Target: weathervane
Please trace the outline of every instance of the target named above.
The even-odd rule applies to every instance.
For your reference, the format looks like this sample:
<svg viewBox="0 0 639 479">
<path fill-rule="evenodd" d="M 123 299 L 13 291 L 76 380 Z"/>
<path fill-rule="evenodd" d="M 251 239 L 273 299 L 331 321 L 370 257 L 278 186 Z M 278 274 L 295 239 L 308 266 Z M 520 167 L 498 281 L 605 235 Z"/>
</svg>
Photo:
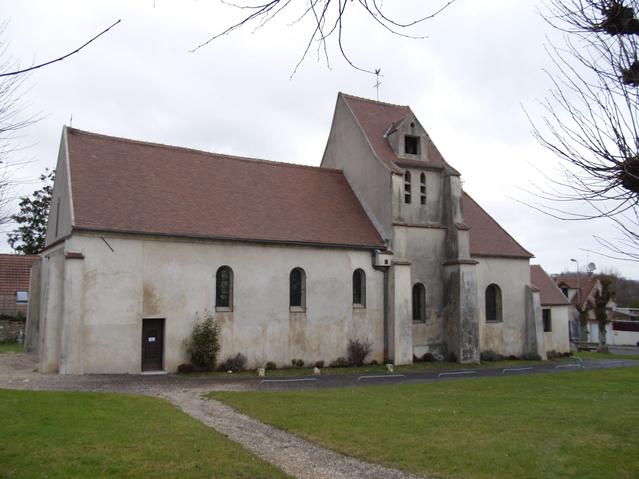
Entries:
<svg viewBox="0 0 639 479">
<path fill-rule="evenodd" d="M 376 76 L 376 82 L 374 86 L 376 89 L 376 98 L 378 102 L 379 100 L 379 87 L 381 84 L 380 77 L 383 77 L 383 75 L 381 75 L 381 69 L 375 69 L 374 72 Z"/>
</svg>

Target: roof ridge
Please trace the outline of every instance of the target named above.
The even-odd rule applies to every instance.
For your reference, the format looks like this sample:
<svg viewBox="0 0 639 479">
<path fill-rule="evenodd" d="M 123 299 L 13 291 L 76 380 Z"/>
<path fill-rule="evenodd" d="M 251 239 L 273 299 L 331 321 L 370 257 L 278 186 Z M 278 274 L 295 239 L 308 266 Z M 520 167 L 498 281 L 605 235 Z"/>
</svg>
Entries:
<svg viewBox="0 0 639 479">
<path fill-rule="evenodd" d="M 113 140 L 121 142 L 159 148 L 198 153 L 213 157 L 254 163 L 269 164 L 275 166 L 309 169 L 326 172 L 335 173 L 342 173 L 341 169 L 307 165 L 258 158 L 244 157 L 240 156 L 214 152 L 192 148 L 154 142 L 133 139 L 97 133 L 66 126 L 67 130 L 71 133 L 97 137 Z"/>
<path fill-rule="evenodd" d="M 380 101 L 354 95 L 349 94 L 342 92 L 338 93 L 346 98 L 348 98 L 363 101 L 375 104 L 403 108 L 410 110 L 410 107 L 407 105 L 403 105 Z"/>
<path fill-rule="evenodd" d="M 463 192 L 470 200 L 474 202 L 477 207 L 487 215 L 490 219 L 492 221 L 513 241 L 524 251 L 529 254 L 531 258 L 536 257 L 532 253 L 522 246 L 508 231 L 504 228 L 471 196 L 465 191 Z"/>
</svg>

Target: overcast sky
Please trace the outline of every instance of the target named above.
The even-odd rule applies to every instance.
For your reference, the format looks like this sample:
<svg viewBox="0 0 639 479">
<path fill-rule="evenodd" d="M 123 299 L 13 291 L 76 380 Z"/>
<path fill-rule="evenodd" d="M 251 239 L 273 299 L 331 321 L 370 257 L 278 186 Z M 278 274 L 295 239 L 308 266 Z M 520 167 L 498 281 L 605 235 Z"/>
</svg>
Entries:
<svg viewBox="0 0 639 479">
<path fill-rule="evenodd" d="M 73 127 L 100 133 L 237 155 L 312 165 L 320 164 L 338 91 L 375 99 L 374 77 L 354 70 L 339 56 L 334 44 L 329 44 L 330 69 L 311 52 L 294 77 L 290 78 L 310 32 L 311 24 L 290 25 L 298 9 L 254 32 L 249 26 L 191 53 L 193 48 L 233 22 L 240 12 L 215 0 L 73 1 L 0 1 L 2 15 L 10 21 L 4 35 L 10 41 L 9 53 L 24 66 L 48 60 L 74 49 L 118 19 L 123 22 L 77 55 L 33 73 L 28 81 L 30 88 L 24 95 L 28 113 L 39 113 L 44 118 L 24 132 L 23 142 L 31 147 L 11 157 L 12 161 L 32 160 L 17 173 L 21 179 L 34 180 L 46 167 L 54 169 L 62 126 L 71 122 Z M 553 174 L 557 161 L 532 138 L 524 108 L 536 119 L 541 113 L 535 102 L 547 96 L 551 84 L 542 69 L 552 67 L 543 47 L 552 32 L 537 13 L 537 0 L 458 0 L 449 9 L 413 32 L 428 35 L 429 39 L 413 40 L 393 36 L 364 17 L 356 1 L 348 4 L 343 43 L 352 60 L 363 67 L 381 69 L 380 101 L 410 105 L 448 162 L 461 172 L 466 190 L 551 273 L 575 267 L 570 258 L 578 259 L 582 269 L 592 260 L 600 270 L 612 267 L 628 277 L 639 278 L 639 264 L 607 259 L 584 250 L 600 250 L 592 236 L 618 237 L 614 227 L 605 221 L 574 223 L 555 220 L 516 201 L 535 201 L 524 191 L 545 183 L 537 169 Z M 383 3 L 403 20 L 435 9 L 445 2 L 438 0 L 393 1 Z M 18 193 L 27 194 L 38 185 L 34 182 L 19 185 Z M 0 250 L 10 251 L 1 233 Z"/>
</svg>

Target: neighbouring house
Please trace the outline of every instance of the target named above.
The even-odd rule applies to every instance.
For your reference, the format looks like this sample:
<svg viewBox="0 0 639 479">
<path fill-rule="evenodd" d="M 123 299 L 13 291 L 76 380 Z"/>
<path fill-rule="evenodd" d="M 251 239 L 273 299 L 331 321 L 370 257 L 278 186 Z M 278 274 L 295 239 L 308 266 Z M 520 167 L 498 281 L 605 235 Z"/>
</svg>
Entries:
<svg viewBox="0 0 639 479">
<path fill-rule="evenodd" d="M 610 345 L 639 345 L 639 308 L 618 307 L 614 309 L 610 326 L 608 339 Z"/>
<path fill-rule="evenodd" d="M 538 288 L 540 293 L 540 300 L 542 311 L 542 319 L 544 335 L 544 344 L 546 352 L 553 351 L 560 353 L 565 353 L 571 351 L 570 342 L 570 323 L 574 308 L 553 280 L 543 269 L 540 265 L 531 265 L 531 283 Z"/>
<path fill-rule="evenodd" d="M 596 276 L 592 274 L 562 273 L 563 274 L 553 275 L 553 279 L 559 288 L 570 302 L 572 307 L 570 313 L 570 338 L 572 342 L 598 342 L 598 332 L 593 340 L 592 329 L 596 328 L 595 313 L 590 304 L 594 304 L 594 299 L 595 293 L 601 289 L 601 285 Z M 584 321 L 581 316 L 586 315 L 588 321 Z"/>
<path fill-rule="evenodd" d="M 0 341 L 14 341 L 20 334 L 24 334 L 30 287 L 30 273 L 32 264 L 40 259 L 36 255 L 0 254 Z"/>
<path fill-rule="evenodd" d="M 136 373 L 147 370 L 173 371 L 188 359 L 186 344 L 197 312 L 211 311 L 221 328 L 221 357 L 243 352 L 253 367 L 270 360 L 282 366 L 299 357 L 309 364 L 322 359 L 327 363 L 346 355 L 350 339 L 368 340 L 373 346 L 371 359 L 406 364 L 426 353 L 437 353 L 463 363 L 479 361 L 480 351 L 491 350 L 508 356 L 534 352 L 544 357 L 548 340 L 544 332 L 539 289 L 531 284 L 530 254 L 462 189 L 460 173 L 446 162 L 410 108 L 339 93 L 325 152 L 319 168 L 256 160 L 101 135 L 67 127 L 63 128 L 40 280 L 38 338 L 41 371 L 68 373 Z"/>
</svg>

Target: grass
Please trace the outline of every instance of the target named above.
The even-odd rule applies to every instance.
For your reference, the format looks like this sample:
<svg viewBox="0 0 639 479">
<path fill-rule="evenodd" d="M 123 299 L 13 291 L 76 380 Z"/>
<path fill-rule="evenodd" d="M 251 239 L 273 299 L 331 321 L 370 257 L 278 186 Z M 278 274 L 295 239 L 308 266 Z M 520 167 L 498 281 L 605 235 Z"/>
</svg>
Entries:
<svg viewBox="0 0 639 479">
<path fill-rule="evenodd" d="M 7 353 L 19 353 L 23 352 L 23 345 L 15 342 L 0 342 L 0 354 Z"/>
<path fill-rule="evenodd" d="M 257 458 L 238 445 L 181 412 L 165 401 L 153 398 L 112 394 L 20 391 L 0 390 L 0 478 L 86 478 L 90 477 L 111 478 L 282 478 L 288 476 Z"/>
<path fill-rule="evenodd" d="M 584 351 L 581 351 L 574 354 L 574 356 L 579 357 L 583 359 L 592 359 L 607 360 L 611 359 L 626 360 L 639 360 L 639 355 L 628 355 L 622 354 L 604 353 Z"/>
<path fill-rule="evenodd" d="M 343 453 L 429 477 L 476 478 L 512 477 L 521 478 L 636 478 L 639 470 L 639 406 L 636 400 L 639 390 L 639 367 L 614 370 L 477 379 L 416 384 L 286 392 L 217 392 L 210 395 L 249 415 Z"/>
</svg>

